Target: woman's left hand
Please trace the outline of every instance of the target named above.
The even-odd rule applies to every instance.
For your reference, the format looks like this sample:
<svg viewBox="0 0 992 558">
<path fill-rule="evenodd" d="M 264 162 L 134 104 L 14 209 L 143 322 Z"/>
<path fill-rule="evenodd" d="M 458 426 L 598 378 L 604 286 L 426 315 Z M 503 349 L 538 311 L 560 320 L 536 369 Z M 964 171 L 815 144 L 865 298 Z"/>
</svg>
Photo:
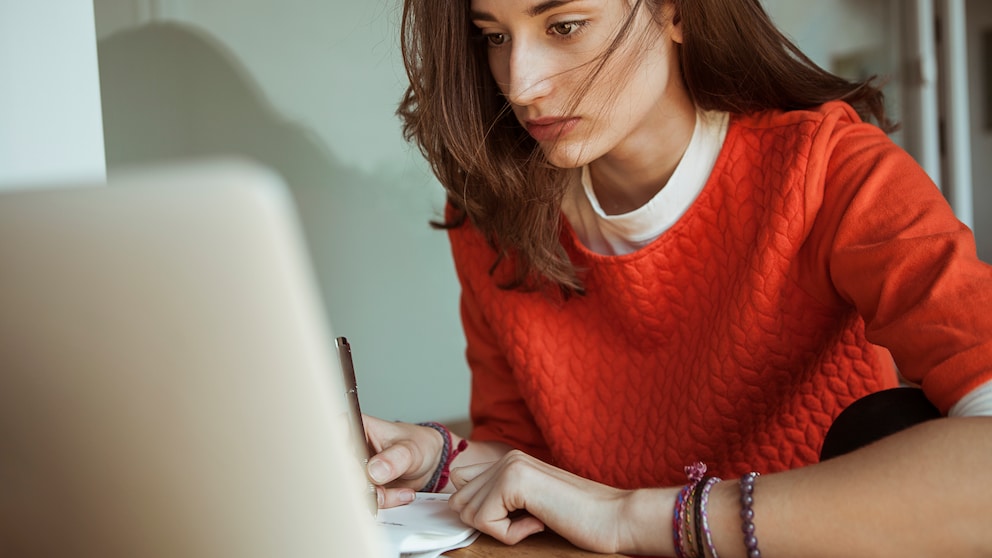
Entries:
<svg viewBox="0 0 992 558">
<path fill-rule="evenodd" d="M 588 480 L 552 466 L 514 449 L 498 461 L 454 469 L 451 478 L 457 490 L 450 498 L 450 505 L 465 523 L 507 544 L 514 544 L 548 527 L 577 546 L 597 552 L 614 553 L 622 547 L 622 517 L 627 500 L 633 492 L 614 488 Z"/>
</svg>

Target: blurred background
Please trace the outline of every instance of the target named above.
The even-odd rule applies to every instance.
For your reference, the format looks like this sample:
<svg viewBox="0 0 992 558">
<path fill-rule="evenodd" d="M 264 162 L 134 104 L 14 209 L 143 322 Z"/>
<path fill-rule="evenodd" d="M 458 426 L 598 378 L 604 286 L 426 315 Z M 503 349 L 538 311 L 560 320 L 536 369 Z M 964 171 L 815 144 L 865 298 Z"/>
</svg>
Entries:
<svg viewBox="0 0 992 558">
<path fill-rule="evenodd" d="M 388 419 L 457 421 L 468 417 L 469 380 L 458 313 L 458 288 L 445 235 L 427 226 L 443 210 L 443 193 L 417 151 L 403 141 L 394 111 L 406 83 L 397 46 L 400 0 L 329 1 L 295 0 L 0 0 L 0 173 L 0 187 L 61 181 L 95 182 L 128 165 L 228 154 L 247 155 L 279 171 L 295 194 L 334 332 L 350 338 L 365 411 Z M 981 258 L 992 262 L 992 190 L 988 180 L 992 155 L 992 3 L 987 0 L 763 0 L 774 21 L 818 64 L 848 77 L 883 76 L 890 110 L 904 127 L 892 137 L 917 158 L 942 189 L 963 221 L 975 230 Z"/>
</svg>

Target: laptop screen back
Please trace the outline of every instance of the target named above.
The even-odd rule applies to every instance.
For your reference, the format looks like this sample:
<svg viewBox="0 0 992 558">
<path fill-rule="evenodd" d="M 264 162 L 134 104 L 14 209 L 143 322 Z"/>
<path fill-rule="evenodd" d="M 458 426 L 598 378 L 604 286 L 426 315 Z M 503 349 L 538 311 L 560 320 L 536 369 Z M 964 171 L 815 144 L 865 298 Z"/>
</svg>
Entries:
<svg viewBox="0 0 992 558">
<path fill-rule="evenodd" d="M 378 556 L 371 517 L 362 499 L 362 474 L 347 447 L 342 377 L 289 194 L 274 174 L 245 162 L 225 161 L 119 174 L 109 186 L 0 193 L 0 556 L 168 557 Z"/>
</svg>

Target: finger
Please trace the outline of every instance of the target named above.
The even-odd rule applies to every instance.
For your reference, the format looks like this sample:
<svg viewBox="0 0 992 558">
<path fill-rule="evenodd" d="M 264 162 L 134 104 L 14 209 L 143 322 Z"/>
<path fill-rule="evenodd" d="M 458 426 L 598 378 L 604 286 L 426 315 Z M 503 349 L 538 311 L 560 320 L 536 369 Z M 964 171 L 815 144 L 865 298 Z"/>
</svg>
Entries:
<svg viewBox="0 0 992 558">
<path fill-rule="evenodd" d="M 461 515 L 466 523 L 472 522 L 477 511 L 487 500 L 494 487 L 491 481 L 499 468 L 489 463 L 484 463 L 455 469 L 452 473 L 459 471 L 458 481 L 454 481 L 455 491 L 449 498 L 449 507 Z"/>
<path fill-rule="evenodd" d="M 537 518 L 529 514 L 526 514 L 511 520 L 503 538 L 495 537 L 506 544 L 513 545 L 534 534 L 545 531 L 545 524 Z"/>
<path fill-rule="evenodd" d="M 378 506 L 381 509 L 390 508 L 410 504 L 415 498 L 415 493 L 413 489 L 405 488 L 393 488 L 376 487 Z"/>
<path fill-rule="evenodd" d="M 491 462 L 475 464 L 463 467 L 452 468 L 450 472 L 450 480 L 456 489 L 461 489 L 464 485 L 473 480 L 486 471 L 494 464 Z"/>
<path fill-rule="evenodd" d="M 529 513 L 524 509 L 516 509 L 512 506 L 507 506 L 498 492 L 486 491 L 486 495 L 480 494 L 475 501 L 464 509 L 460 515 L 461 519 L 468 524 L 506 544 L 512 545 L 517 543 L 529 536 L 544 530 L 546 525 L 539 519 Z"/>
<path fill-rule="evenodd" d="M 409 442 L 404 441 L 384 449 L 369 459 L 368 468 L 369 477 L 378 485 L 384 485 L 394 481 L 411 470 L 414 460 L 413 451 Z"/>
</svg>

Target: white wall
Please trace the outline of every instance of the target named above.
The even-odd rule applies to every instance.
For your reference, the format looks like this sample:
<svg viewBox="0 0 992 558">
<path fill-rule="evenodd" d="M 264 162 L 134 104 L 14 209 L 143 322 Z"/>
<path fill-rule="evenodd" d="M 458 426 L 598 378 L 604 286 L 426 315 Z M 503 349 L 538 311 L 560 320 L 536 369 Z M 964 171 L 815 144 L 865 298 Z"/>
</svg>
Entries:
<svg viewBox="0 0 992 558">
<path fill-rule="evenodd" d="M 93 9 L 91 1 L 67 0 L 0 0 L 0 189 L 60 182 L 100 183 L 105 179 L 104 150 Z"/>
<path fill-rule="evenodd" d="M 779 28 L 803 50 L 805 54 L 822 67 L 852 79 L 863 79 L 871 75 L 877 75 L 883 80 L 887 107 L 891 118 L 897 121 L 903 119 L 901 61 L 898 46 L 900 42 L 899 21 L 894 16 L 903 0 L 832 0 L 824 1 L 762 0 L 766 10 Z M 903 139 L 900 131 L 890 135 L 900 145 Z"/>
<path fill-rule="evenodd" d="M 892 30 L 888 10 L 889 0 L 832 0 L 816 2 L 791 0 L 763 0 L 763 4 L 775 23 L 791 38 L 795 40 L 809 57 L 825 68 L 830 68 L 833 60 L 847 55 L 888 49 Z"/>
<path fill-rule="evenodd" d="M 765 6 L 776 23 L 819 64 L 836 71 L 835 62 L 863 57 L 868 71 L 892 78 L 885 90 L 888 108 L 895 119 L 903 122 L 906 131 L 891 135 L 896 142 L 902 144 L 916 156 L 923 155 L 912 150 L 920 148 L 919 129 L 911 129 L 917 125 L 903 109 L 904 71 L 908 64 L 892 46 L 901 44 L 899 28 L 900 10 L 912 8 L 912 3 L 904 0 L 837 0 L 816 2 L 789 0 L 764 0 Z M 992 3 L 988 0 L 967 0 L 966 5 L 968 65 L 970 80 L 969 100 L 972 126 L 971 137 L 973 220 L 979 257 L 992 263 L 992 140 L 992 131 L 984 128 L 985 111 L 983 103 L 992 93 L 983 83 L 980 32 L 992 30 Z M 934 177 L 938 184 L 942 177 Z"/>
<path fill-rule="evenodd" d="M 357 2 L 315 2 L 311 0 L 169 0 L 95 0 L 109 172 L 125 164 L 235 152 L 251 156 L 283 173 L 298 202 L 334 332 L 348 337 L 353 349 L 364 411 L 393 420 L 447 420 L 467 417 L 469 380 L 457 304 L 458 290 L 445 233 L 430 229 L 427 222 L 440 216 L 444 195 L 420 156 L 403 141 L 394 112 L 405 82 L 397 45 L 398 1 L 380 0 Z"/>
</svg>

